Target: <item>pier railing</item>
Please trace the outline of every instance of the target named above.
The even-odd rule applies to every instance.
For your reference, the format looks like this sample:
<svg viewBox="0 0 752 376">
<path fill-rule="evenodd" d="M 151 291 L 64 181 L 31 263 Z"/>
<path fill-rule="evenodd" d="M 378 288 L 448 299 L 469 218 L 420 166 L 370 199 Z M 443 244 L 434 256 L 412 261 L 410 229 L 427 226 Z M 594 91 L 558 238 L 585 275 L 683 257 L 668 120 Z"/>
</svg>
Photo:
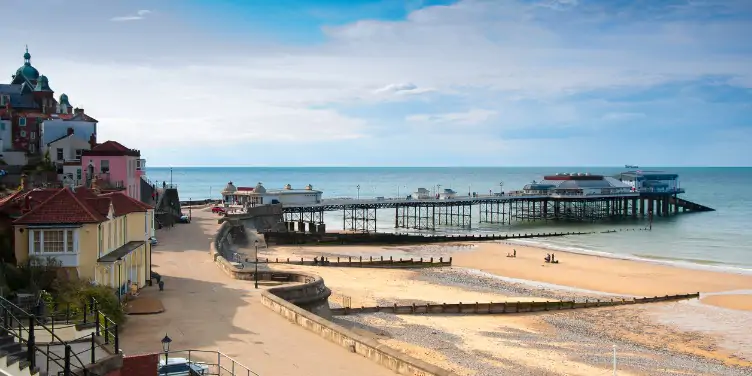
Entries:
<svg viewBox="0 0 752 376">
<path fill-rule="evenodd" d="M 219 351 L 197 350 L 178 350 L 160 354 L 161 359 L 178 358 L 185 358 L 189 363 L 205 369 L 200 375 L 207 376 L 259 376 L 254 372 L 244 365 L 238 362 L 229 356 Z M 160 376 L 167 375 L 172 375 L 173 373 L 158 372 Z M 183 375 L 188 373 L 179 373 Z"/>
<path fill-rule="evenodd" d="M 522 313 L 565 310 L 653 303 L 676 301 L 694 299 L 699 299 L 700 292 L 690 294 L 670 295 L 627 299 L 587 300 L 583 302 L 569 301 L 540 301 L 514 302 L 462 303 L 450 304 L 442 303 L 438 304 L 434 303 L 403 305 L 394 304 L 390 306 L 356 307 L 330 308 L 332 315 L 344 315 L 366 313 L 376 313 L 380 312 L 398 314 L 499 314 Z"/>
</svg>

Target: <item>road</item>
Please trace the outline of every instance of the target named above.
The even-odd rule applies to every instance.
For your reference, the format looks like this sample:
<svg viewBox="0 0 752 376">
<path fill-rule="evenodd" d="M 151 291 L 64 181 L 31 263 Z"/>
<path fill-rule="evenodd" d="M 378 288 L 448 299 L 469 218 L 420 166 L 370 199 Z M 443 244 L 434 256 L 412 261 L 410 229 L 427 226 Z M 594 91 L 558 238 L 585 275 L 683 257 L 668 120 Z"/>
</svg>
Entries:
<svg viewBox="0 0 752 376">
<path fill-rule="evenodd" d="M 171 350 L 195 349 L 221 351 L 262 376 L 349 376 L 353 375 L 366 376 L 395 375 L 392 371 L 336 345 L 303 328 L 296 326 L 262 305 L 260 299 L 260 290 L 254 290 L 252 282 L 235 280 L 223 273 L 212 261 L 207 250 L 217 227 L 217 217 L 207 209 L 193 210 L 192 224 L 176 224 L 174 228 L 158 230 L 159 247 L 155 247 L 152 257 L 155 271 L 162 274 L 166 290 L 160 293 L 156 287 L 147 287 L 141 294 L 161 298 L 166 310 L 162 314 L 142 316 L 130 316 L 121 335 L 121 345 L 126 355 L 161 352 L 161 340 L 167 333 L 172 340 Z"/>
</svg>

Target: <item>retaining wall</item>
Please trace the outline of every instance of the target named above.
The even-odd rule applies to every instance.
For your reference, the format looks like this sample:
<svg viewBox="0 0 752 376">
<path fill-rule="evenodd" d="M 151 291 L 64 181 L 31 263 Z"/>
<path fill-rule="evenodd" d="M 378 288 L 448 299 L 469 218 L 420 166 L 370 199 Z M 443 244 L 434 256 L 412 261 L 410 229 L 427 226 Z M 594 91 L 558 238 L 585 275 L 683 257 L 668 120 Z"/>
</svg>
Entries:
<svg viewBox="0 0 752 376">
<path fill-rule="evenodd" d="M 331 315 L 327 300 L 332 292 L 326 287 L 322 278 L 309 273 L 280 271 L 258 271 L 259 280 L 287 281 L 296 283 L 267 289 L 261 293 L 261 299 L 263 304 L 295 324 L 313 332 L 328 340 L 345 348 L 351 352 L 364 356 L 402 375 L 425 376 L 458 376 L 453 373 L 412 357 L 369 338 L 362 336 L 332 322 L 326 319 Z M 229 235 L 232 226 L 231 222 L 224 222 L 210 246 L 210 253 L 219 267 L 233 278 L 249 280 L 254 278 L 254 272 L 236 268 L 222 256 L 222 248 L 229 243 L 221 240 Z"/>
<path fill-rule="evenodd" d="M 571 301 L 549 301 L 486 303 L 476 303 L 441 304 L 399 305 L 352 308 L 348 307 L 331 309 L 332 315 L 343 315 L 363 313 L 374 313 L 381 312 L 397 314 L 498 314 L 521 313 L 566 310 L 627 305 L 666 302 L 699 298 L 699 292 L 694 294 L 671 295 L 630 299 L 616 299 L 579 302 Z"/>
</svg>

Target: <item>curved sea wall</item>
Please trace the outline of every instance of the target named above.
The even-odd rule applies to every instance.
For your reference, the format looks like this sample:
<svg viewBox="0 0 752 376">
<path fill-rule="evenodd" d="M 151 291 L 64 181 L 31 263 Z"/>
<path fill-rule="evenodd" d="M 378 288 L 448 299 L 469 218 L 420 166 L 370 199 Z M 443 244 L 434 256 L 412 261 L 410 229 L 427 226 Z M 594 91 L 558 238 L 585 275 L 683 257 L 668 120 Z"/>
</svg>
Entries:
<svg viewBox="0 0 752 376">
<path fill-rule="evenodd" d="M 292 283 L 264 290 L 261 294 L 261 300 L 264 305 L 294 323 L 319 335 L 324 338 L 349 350 L 372 360 L 402 375 L 425 376 L 456 376 L 456 374 L 414 358 L 380 343 L 373 339 L 362 336 L 328 320 L 332 315 L 327 301 L 332 292 L 325 286 L 323 278 L 314 274 L 297 271 L 284 271 L 267 270 L 258 272 L 258 280 L 288 282 Z M 232 278 L 247 280 L 255 280 L 255 271 L 242 269 L 227 261 L 223 255 L 230 251 L 234 243 L 233 234 L 238 234 L 238 229 L 232 227 L 243 227 L 238 223 L 234 224 L 230 221 L 223 222 L 210 246 L 210 253 L 219 267 Z"/>
</svg>

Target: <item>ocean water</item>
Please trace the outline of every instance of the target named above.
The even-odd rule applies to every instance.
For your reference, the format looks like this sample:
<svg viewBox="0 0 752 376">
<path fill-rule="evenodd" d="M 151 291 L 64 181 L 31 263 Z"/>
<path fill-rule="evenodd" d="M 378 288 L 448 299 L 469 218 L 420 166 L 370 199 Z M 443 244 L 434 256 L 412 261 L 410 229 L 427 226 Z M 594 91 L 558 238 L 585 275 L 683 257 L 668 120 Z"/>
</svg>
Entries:
<svg viewBox="0 0 752 376">
<path fill-rule="evenodd" d="M 568 230 L 589 231 L 619 229 L 623 231 L 612 233 L 533 240 L 532 244 L 551 248 L 616 257 L 649 259 L 658 262 L 683 263 L 702 268 L 722 268 L 744 272 L 752 271 L 752 194 L 752 168 L 664 168 L 656 167 L 649 170 L 661 170 L 679 174 L 680 184 L 687 192 L 680 197 L 714 208 L 715 212 L 681 214 L 666 218 L 654 217 L 653 231 L 636 231 L 647 226 L 647 221 L 642 219 L 592 224 L 568 224 L 547 222 L 523 223 L 510 225 L 473 223 L 473 229 L 443 228 L 436 230 L 446 233 L 463 233 L 467 232 L 490 233 L 544 232 Z M 146 175 L 153 181 L 171 181 L 178 186 L 181 200 L 211 198 L 220 198 L 220 192 L 230 180 L 237 186 L 253 186 L 260 181 L 268 188 L 280 188 L 287 184 L 299 189 L 308 184 L 324 192 L 323 198 L 352 197 L 368 198 L 405 196 L 420 187 L 431 190 L 440 185 L 440 189 L 451 188 L 463 196 L 470 192 L 486 193 L 490 190 L 498 192 L 502 182 L 504 191 L 517 190 L 534 180 L 541 180 L 544 175 L 560 172 L 585 172 L 610 175 L 625 171 L 621 168 L 590 168 L 586 167 L 550 168 L 545 167 L 513 168 L 504 167 L 494 168 L 463 167 L 441 168 L 406 167 L 402 168 L 329 168 L 213 167 L 149 167 Z M 394 231 L 394 210 L 378 211 L 378 231 Z M 328 229 L 342 229 L 342 212 L 331 212 L 324 215 Z M 477 222 L 477 211 L 472 221 Z"/>
</svg>

